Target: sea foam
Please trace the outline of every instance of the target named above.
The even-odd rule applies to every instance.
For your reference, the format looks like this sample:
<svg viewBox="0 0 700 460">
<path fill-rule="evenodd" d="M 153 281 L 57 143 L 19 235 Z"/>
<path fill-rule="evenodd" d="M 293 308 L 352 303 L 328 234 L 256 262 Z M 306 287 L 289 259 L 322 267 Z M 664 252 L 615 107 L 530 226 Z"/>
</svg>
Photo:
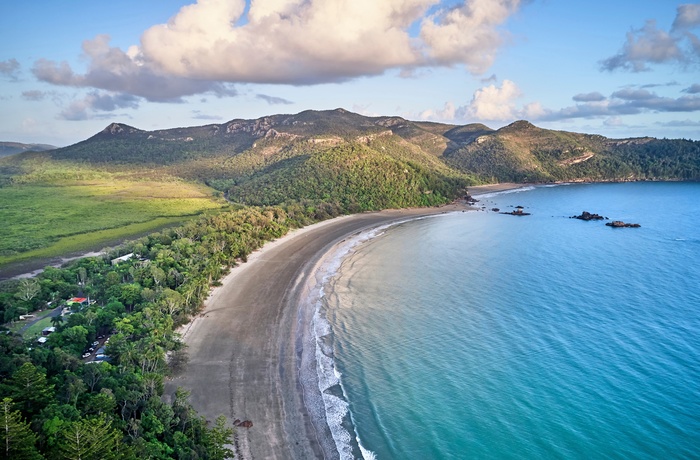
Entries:
<svg viewBox="0 0 700 460">
<path fill-rule="evenodd" d="M 372 451 L 363 446 L 350 417 L 348 401 L 342 386 L 341 375 L 337 368 L 333 354 L 333 332 L 326 316 L 327 295 L 325 289 L 339 270 L 344 260 L 361 244 L 384 233 L 387 228 L 406 222 L 412 218 L 377 227 L 354 235 L 337 245 L 330 253 L 326 254 L 312 275 L 311 285 L 302 303 L 313 307 L 313 316 L 311 322 L 311 333 L 302 345 L 302 363 L 301 376 L 302 384 L 305 388 L 305 403 L 311 414 L 316 417 L 323 416 L 331 433 L 335 449 L 341 460 L 356 458 L 355 452 L 359 451 L 363 460 L 373 460 L 377 457 Z M 315 365 L 315 376 L 305 375 L 304 371 L 310 372 L 311 348 Z M 320 399 L 313 397 L 310 386 L 314 380 L 321 395 Z"/>
</svg>

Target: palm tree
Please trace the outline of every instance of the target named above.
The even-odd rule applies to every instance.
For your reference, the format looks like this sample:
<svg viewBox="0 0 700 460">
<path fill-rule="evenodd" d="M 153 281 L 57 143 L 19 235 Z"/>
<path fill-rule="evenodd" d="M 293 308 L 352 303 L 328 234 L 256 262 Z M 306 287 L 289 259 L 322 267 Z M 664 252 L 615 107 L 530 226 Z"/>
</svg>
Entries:
<svg viewBox="0 0 700 460">
<path fill-rule="evenodd" d="M 54 327 L 58 328 L 62 323 L 64 321 L 62 316 L 59 313 L 58 315 L 51 317 L 51 323 Z"/>
</svg>

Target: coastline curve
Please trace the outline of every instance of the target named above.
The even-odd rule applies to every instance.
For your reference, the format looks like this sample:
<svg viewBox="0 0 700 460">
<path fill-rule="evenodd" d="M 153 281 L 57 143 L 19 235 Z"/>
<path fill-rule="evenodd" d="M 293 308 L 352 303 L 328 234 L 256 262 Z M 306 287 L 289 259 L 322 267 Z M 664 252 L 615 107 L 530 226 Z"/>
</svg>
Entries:
<svg viewBox="0 0 700 460">
<path fill-rule="evenodd" d="M 253 423 L 251 428 L 237 428 L 234 445 L 237 458 L 244 459 L 261 458 L 284 459 L 339 458 L 334 443 L 329 442 L 333 437 L 327 423 L 320 423 L 310 414 L 309 407 L 315 407 L 310 391 L 305 396 L 300 369 L 305 339 L 308 343 L 315 308 L 302 308 L 303 296 L 308 296 L 310 279 L 315 276 L 314 269 L 335 246 L 353 236 L 374 228 L 420 217 L 472 209 L 458 203 L 441 207 L 382 211 L 341 217 L 296 230 L 250 255 L 247 263 L 234 268 L 211 293 L 201 314 L 182 328 L 183 339 L 188 347 L 188 363 L 183 371 L 166 382 L 165 398 L 173 395 L 178 386 L 190 392 L 190 402 L 200 415 L 211 421 L 223 414 L 230 425 L 235 420 L 248 420 Z M 471 189 L 473 195 L 494 191 L 491 185 L 485 190 Z M 501 184 L 498 189 L 511 189 L 516 184 Z"/>
</svg>

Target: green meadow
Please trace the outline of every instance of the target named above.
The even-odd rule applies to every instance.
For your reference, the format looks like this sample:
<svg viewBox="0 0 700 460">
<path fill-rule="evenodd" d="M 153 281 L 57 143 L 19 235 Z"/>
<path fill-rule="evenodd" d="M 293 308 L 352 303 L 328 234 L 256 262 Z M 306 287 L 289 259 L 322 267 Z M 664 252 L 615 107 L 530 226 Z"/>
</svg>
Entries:
<svg viewBox="0 0 700 460">
<path fill-rule="evenodd" d="M 214 198 L 212 189 L 202 186 L 179 181 L 141 181 L 95 179 L 70 184 L 54 185 L 19 184 L 0 187 L 0 220 L 2 227 L 0 242 L 0 267 L 13 262 L 64 255 L 74 252 L 98 248 L 100 244 L 104 244 L 181 222 L 193 216 L 225 207 L 227 203 L 221 198 Z"/>
</svg>

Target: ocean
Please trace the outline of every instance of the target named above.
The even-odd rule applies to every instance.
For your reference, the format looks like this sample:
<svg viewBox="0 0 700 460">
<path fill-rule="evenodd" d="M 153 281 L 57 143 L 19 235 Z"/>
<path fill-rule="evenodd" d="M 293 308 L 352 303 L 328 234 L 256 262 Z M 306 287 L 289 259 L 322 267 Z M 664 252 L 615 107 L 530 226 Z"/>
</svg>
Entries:
<svg viewBox="0 0 700 460">
<path fill-rule="evenodd" d="M 315 323 L 323 400 L 340 458 L 411 459 L 683 459 L 700 457 L 700 183 L 622 183 L 526 187 L 518 191 L 479 196 L 481 211 L 452 213 L 405 222 L 350 239 L 326 268 Z M 641 224 L 641 228 L 610 228 L 602 221 L 583 221 L 569 218 L 585 210 L 617 220 Z M 490 210 L 510 211 L 521 205 L 528 216 L 505 215 Z"/>
</svg>

